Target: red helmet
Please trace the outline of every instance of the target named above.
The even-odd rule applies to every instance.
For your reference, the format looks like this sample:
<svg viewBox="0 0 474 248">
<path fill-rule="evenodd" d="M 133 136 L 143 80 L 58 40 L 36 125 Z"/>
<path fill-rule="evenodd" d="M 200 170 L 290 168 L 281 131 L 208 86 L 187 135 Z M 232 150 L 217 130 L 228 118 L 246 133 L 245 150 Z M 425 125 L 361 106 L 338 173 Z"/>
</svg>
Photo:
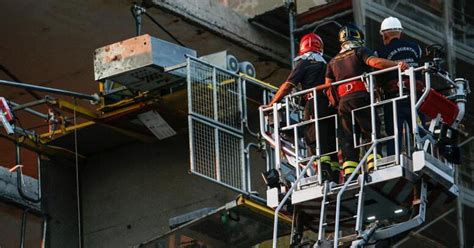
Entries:
<svg viewBox="0 0 474 248">
<path fill-rule="evenodd" d="M 323 51 L 323 47 L 324 45 L 322 39 L 317 35 L 313 33 L 308 33 L 301 38 L 299 50 L 299 55 L 312 51 L 313 52 L 321 52 Z"/>
</svg>

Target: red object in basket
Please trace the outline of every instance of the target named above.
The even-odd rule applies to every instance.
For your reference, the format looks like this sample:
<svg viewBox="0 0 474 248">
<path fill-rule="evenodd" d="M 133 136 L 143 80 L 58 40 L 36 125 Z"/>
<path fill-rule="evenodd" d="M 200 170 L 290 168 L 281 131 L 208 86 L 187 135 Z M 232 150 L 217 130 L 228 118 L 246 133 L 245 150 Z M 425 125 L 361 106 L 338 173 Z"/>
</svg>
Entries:
<svg viewBox="0 0 474 248">
<path fill-rule="evenodd" d="M 453 124 L 459 112 L 458 106 L 452 101 L 448 99 L 443 95 L 439 93 L 432 89 L 431 89 L 423 103 L 421 105 L 419 111 L 431 118 L 436 118 L 438 114 L 441 114 L 442 120 L 445 123 L 449 125 Z"/>
<path fill-rule="evenodd" d="M 0 97 L 0 113 L 4 114 L 8 122 L 12 122 L 13 120 L 13 116 L 8 104 L 5 98 L 4 97 Z"/>
</svg>

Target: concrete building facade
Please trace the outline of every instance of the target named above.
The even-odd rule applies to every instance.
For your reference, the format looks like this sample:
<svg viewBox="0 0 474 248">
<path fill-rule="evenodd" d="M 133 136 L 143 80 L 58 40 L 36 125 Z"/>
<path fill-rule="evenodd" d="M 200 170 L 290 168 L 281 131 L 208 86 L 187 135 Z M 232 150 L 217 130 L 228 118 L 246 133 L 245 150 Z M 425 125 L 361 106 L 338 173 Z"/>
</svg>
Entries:
<svg viewBox="0 0 474 248">
<path fill-rule="evenodd" d="M 151 136 L 147 141 L 131 138 L 113 126 L 122 128 L 136 117 L 131 115 L 106 123 L 99 123 L 77 131 L 77 152 L 82 156 L 77 160 L 42 156 L 41 181 L 41 202 L 38 206 L 22 200 L 16 191 L 15 173 L 4 170 L 0 171 L 0 248 L 17 247 L 21 244 L 22 222 L 24 209 L 30 209 L 26 221 L 24 247 L 40 247 L 44 225 L 42 220 L 47 219 L 45 246 L 50 247 L 131 247 L 169 231 L 169 218 L 204 208 L 217 208 L 234 199 L 238 193 L 189 173 L 189 147 L 185 93 L 181 92 L 171 100 L 163 100 L 155 106 L 178 134 L 160 141 Z M 98 86 L 93 77 L 93 52 L 97 48 L 135 36 L 135 25 L 129 10 L 134 0 L 106 1 L 61 1 L 57 0 L 12 2 L 4 0 L 0 4 L 5 21 L 0 24 L 3 36 L 0 46 L 1 79 L 10 79 L 12 73 L 25 82 L 91 94 L 98 91 Z M 255 65 L 258 78 L 277 86 L 284 81 L 291 67 L 288 15 L 284 1 L 226 0 L 187 1 L 183 0 L 146 0 L 143 4 L 151 15 L 186 46 L 196 50 L 199 56 L 225 50 L 233 54 L 240 60 L 247 60 Z M 377 34 L 381 17 L 397 13 L 409 23 L 415 18 L 396 11 L 407 6 L 373 0 L 369 1 L 297 1 L 296 20 L 297 36 L 315 28 L 313 23 L 354 21 L 364 27 L 368 36 L 368 44 L 375 48 L 380 44 Z M 409 37 L 427 44 L 445 39 L 450 70 L 474 82 L 474 78 L 468 73 L 474 66 L 468 55 L 472 48 L 472 18 L 468 14 L 473 6 L 466 2 L 462 7 L 464 23 L 456 17 L 453 30 L 449 21 L 454 15 L 449 13 L 440 23 L 447 30 L 439 32 L 450 36 L 443 36 L 432 30 L 429 37 L 422 40 L 424 31 L 417 26 L 407 28 Z M 35 153 L 25 148 L 22 152 L 27 193 L 38 196 L 35 180 L 38 176 Z M 458 5 L 449 1 L 416 1 L 427 22 L 445 10 L 461 11 Z M 265 196 L 266 186 L 259 176 L 265 169 L 265 160 L 260 152 L 251 152 L 253 187 L 261 197 Z M 464 210 L 466 218 L 473 214 L 472 162 L 461 170 L 466 193 Z M 319 30 L 327 45 L 327 53 L 331 56 L 337 53 L 339 45 L 336 40 L 337 27 L 323 24 Z M 11 169 L 15 164 L 15 149 L 11 141 L 4 139 L 0 142 L 0 165 Z M 34 100 L 34 96 L 22 90 L 1 86 L 2 96 L 22 104 Z M 25 129 L 34 128 L 39 132 L 47 132 L 48 127 L 43 119 L 34 119 L 24 112 L 17 112 Z M 67 135 L 51 137 L 51 144 L 75 151 L 75 133 L 71 131 Z M 172 42 L 172 38 L 153 24 L 149 19 L 143 17 L 142 32 Z M 321 15 L 328 3 L 339 6 L 336 13 Z M 276 31 L 269 25 L 275 18 L 288 25 Z M 80 101 L 78 105 L 93 109 L 89 103 Z M 39 106 L 34 110 L 47 112 L 47 107 Z M 473 244 L 472 238 L 467 235 L 465 244 Z M 472 228 L 471 223 L 465 222 L 465 230 Z M 86 118 L 80 117 L 78 122 L 84 122 Z M 465 28 L 460 36 L 459 27 Z M 257 19 L 261 16 L 274 19 Z M 254 119 L 257 112 L 250 112 Z M 468 130 L 473 130 L 472 126 L 466 125 Z"/>
</svg>

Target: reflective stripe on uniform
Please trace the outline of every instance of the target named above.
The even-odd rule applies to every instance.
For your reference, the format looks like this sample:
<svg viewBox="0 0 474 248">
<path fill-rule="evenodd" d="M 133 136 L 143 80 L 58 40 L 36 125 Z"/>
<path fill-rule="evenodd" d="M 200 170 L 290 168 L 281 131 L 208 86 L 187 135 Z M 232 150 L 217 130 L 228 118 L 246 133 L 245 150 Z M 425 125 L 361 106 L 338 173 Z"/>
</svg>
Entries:
<svg viewBox="0 0 474 248">
<path fill-rule="evenodd" d="M 338 171 L 340 170 L 340 166 L 338 162 L 331 161 L 329 162 L 331 165 L 331 170 L 334 171 Z"/>
<path fill-rule="evenodd" d="M 358 164 L 357 162 L 351 161 L 346 161 L 344 162 L 342 168 L 343 166 L 344 173 L 345 175 L 353 173 L 356 168 Z"/>
<path fill-rule="evenodd" d="M 374 169 L 374 155 L 372 152 L 367 158 L 367 167 L 369 171 Z M 383 157 L 379 154 L 377 154 L 377 158 L 380 159 Z"/>
<path fill-rule="evenodd" d="M 327 163 L 329 164 L 332 171 L 340 170 L 340 167 L 338 162 L 331 161 L 331 157 L 329 155 L 325 155 L 320 158 L 322 164 L 323 163 Z"/>
<path fill-rule="evenodd" d="M 373 162 L 374 154 L 372 153 L 367 157 L 367 162 L 370 163 L 368 162 Z M 380 159 L 382 158 L 380 154 L 377 154 L 377 158 Z"/>
<path fill-rule="evenodd" d="M 322 156 L 320 159 L 322 163 L 323 162 L 331 161 L 331 157 L 328 155 L 324 155 L 326 156 Z"/>
</svg>

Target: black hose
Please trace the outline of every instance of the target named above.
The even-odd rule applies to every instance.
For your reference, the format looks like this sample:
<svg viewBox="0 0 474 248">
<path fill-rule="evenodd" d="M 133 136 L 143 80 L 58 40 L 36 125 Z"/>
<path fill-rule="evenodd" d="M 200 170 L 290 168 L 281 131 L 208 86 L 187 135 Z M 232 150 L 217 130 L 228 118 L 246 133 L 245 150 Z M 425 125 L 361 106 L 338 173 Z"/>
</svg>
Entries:
<svg viewBox="0 0 474 248">
<path fill-rule="evenodd" d="M 137 13 L 136 10 L 137 6 L 136 5 L 132 5 L 130 10 L 133 17 L 134 17 L 136 29 L 136 34 L 137 36 L 141 35 L 141 18 L 140 13 Z"/>
<path fill-rule="evenodd" d="M 2 71 L 8 76 L 15 81 L 19 82 L 23 82 L 20 79 L 4 66 L 0 64 L 0 70 Z M 42 98 L 37 94 L 31 90 L 27 89 L 24 90 L 27 92 L 33 97 L 38 100 Z"/>
</svg>

